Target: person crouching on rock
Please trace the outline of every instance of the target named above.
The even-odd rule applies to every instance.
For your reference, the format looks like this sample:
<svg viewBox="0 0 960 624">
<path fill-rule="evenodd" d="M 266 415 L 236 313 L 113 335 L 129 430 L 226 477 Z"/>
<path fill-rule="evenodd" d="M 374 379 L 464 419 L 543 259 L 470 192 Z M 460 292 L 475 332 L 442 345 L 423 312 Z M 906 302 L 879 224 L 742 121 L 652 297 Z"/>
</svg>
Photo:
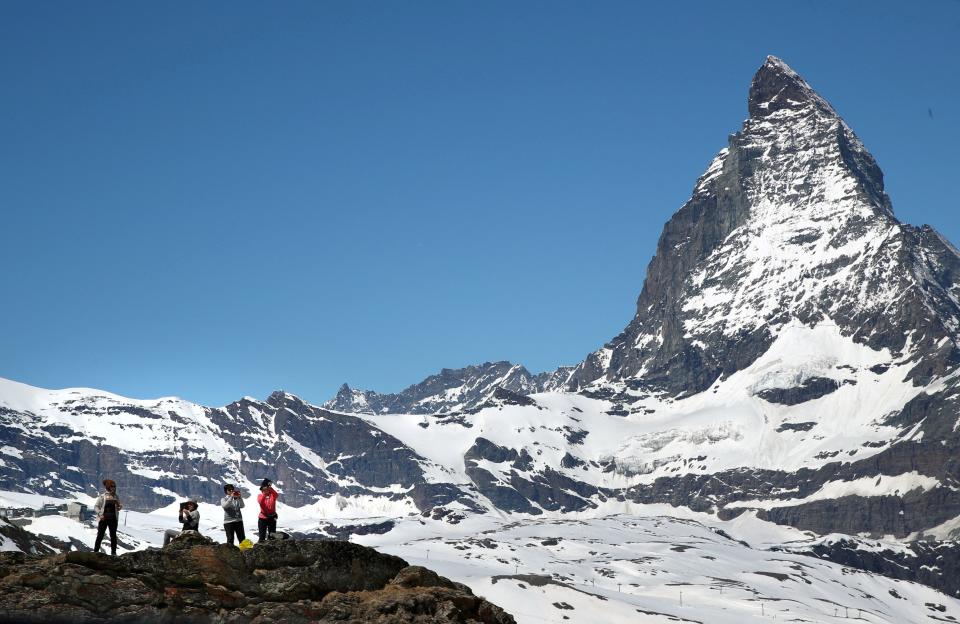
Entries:
<svg viewBox="0 0 960 624">
<path fill-rule="evenodd" d="M 221 505 L 224 511 L 224 528 L 226 535 L 227 543 L 233 546 L 235 535 L 239 543 L 243 542 L 245 538 L 241 509 L 245 506 L 240 491 L 230 484 L 226 484 L 224 487 L 225 496 L 221 499 Z"/>
<path fill-rule="evenodd" d="M 116 557 L 117 532 L 119 511 L 123 508 L 116 493 L 116 483 L 110 479 L 105 479 L 103 483 L 105 491 L 99 495 L 95 503 L 94 509 L 98 519 L 98 526 L 94 549 L 95 552 L 100 552 L 101 544 L 106 530 L 110 529 L 111 555 Z"/>
<path fill-rule="evenodd" d="M 263 479 L 260 488 L 261 493 L 259 494 L 257 499 L 260 507 L 260 512 L 258 518 L 258 531 L 259 533 L 258 542 L 262 542 L 267 538 L 268 534 L 273 535 L 276 531 L 277 518 L 276 505 L 278 494 L 272 487 L 272 482 L 268 479 Z"/>
<path fill-rule="evenodd" d="M 187 531 L 198 531 L 200 516 L 198 509 L 198 504 L 194 501 L 189 501 L 181 504 L 179 515 L 179 520 L 182 524 L 182 530 L 179 531 L 171 529 L 164 532 L 164 547 L 173 539 Z"/>
</svg>

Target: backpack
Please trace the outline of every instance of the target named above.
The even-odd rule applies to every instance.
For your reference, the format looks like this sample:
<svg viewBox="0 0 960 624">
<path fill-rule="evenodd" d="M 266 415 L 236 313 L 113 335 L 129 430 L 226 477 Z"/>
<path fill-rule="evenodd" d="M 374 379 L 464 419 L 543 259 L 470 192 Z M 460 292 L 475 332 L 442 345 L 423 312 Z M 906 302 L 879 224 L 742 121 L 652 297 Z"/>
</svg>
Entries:
<svg viewBox="0 0 960 624">
<path fill-rule="evenodd" d="M 104 503 L 103 511 L 102 515 L 104 520 L 113 520 L 118 518 L 117 510 L 117 501 L 113 499 L 106 499 Z"/>
</svg>

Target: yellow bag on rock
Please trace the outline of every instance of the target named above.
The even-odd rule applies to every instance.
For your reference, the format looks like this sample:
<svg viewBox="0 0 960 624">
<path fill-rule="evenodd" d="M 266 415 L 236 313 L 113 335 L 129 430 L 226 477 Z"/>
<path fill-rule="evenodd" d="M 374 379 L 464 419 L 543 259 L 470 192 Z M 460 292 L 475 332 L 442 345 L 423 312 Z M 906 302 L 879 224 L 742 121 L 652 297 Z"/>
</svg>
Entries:
<svg viewBox="0 0 960 624">
<path fill-rule="evenodd" d="M 239 543 L 239 546 L 240 550 L 246 550 L 251 548 L 254 546 L 253 542 L 249 539 L 245 539 Z"/>
</svg>

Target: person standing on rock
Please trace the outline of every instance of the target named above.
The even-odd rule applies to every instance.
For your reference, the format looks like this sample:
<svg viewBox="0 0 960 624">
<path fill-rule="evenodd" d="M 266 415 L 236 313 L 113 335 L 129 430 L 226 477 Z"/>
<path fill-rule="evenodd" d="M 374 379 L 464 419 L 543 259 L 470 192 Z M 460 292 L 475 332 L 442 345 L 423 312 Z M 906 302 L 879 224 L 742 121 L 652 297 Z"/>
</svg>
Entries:
<svg viewBox="0 0 960 624">
<path fill-rule="evenodd" d="M 225 496 L 221 499 L 221 505 L 224 511 L 224 528 L 226 535 L 227 542 L 230 546 L 234 544 L 234 537 L 236 536 L 238 543 L 244 541 L 245 535 L 241 510 L 245 506 L 240 491 L 230 484 L 226 484 L 224 487 Z"/>
<path fill-rule="evenodd" d="M 258 542 L 262 542 L 266 540 L 268 535 L 273 535 L 276 531 L 277 518 L 276 505 L 278 494 L 272 487 L 272 482 L 268 479 L 263 479 L 260 488 L 260 493 L 257 498 L 260 508 L 260 512 L 258 518 L 258 531 L 259 533 Z"/>
<path fill-rule="evenodd" d="M 119 514 L 122 506 L 116 493 L 116 483 L 110 479 L 104 479 L 103 483 L 105 491 L 99 495 L 94 505 L 94 509 L 98 519 L 98 526 L 94 549 L 95 552 L 99 552 L 105 532 L 109 528 L 111 547 L 111 555 L 116 557 L 117 533 Z"/>
<path fill-rule="evenodd" d="M 164 547 L 173 539 L 187 531 L 199 531 L 199 525 L 200 515 L 198 509 L 198 504 L 194 501 L 189 501 L 180 505 L 179 520 L 182 524 L 181 532 L 171 529 L 164 532 Z"/>
</svg>

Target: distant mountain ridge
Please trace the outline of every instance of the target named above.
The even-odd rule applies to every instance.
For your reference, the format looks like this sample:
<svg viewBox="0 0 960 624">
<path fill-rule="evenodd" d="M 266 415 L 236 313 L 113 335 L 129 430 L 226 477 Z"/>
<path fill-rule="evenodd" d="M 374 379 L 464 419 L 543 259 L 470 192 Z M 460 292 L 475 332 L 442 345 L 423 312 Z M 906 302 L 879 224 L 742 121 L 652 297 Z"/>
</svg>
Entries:
<svg viewBox="0 0 960 624">
<path fill-rule="evenodd" d="M 498 361 L 456 369 L 443 369 L 438 373 L 395 394 L 383 394 L 372 391 L 355 389 L 344 383 L 340 388 L 335 398 L 323 404 L 325 408 L 342 412 L 364 414 L 406 413 L 419 414 L 440 414 L 475 409 L 493 396 L 497 387 L 521 395 L 558 390 L 565 386 L 573 367 L 562 367 L 556 370 L 533 375 L 524 366 L 505 361 Z"/>
</svg>

